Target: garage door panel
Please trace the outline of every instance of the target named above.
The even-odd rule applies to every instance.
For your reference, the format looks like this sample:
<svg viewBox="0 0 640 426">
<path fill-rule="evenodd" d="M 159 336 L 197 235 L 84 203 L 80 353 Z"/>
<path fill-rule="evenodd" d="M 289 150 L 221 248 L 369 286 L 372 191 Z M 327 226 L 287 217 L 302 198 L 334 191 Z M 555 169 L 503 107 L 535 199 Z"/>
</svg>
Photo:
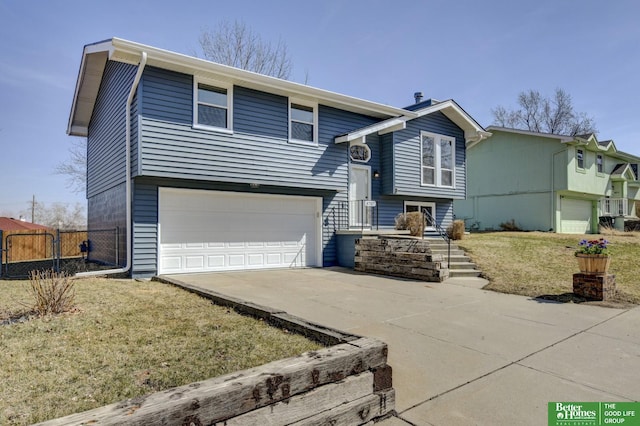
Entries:
<svg viewBox="0 0 640 426">
<path fill-rule="evenodd" d="M 567 198 L 563 198 L 561 202 L 561 232 L 566 233 L 584 234 L 590 232 L 591 226 L 592 202 L 588 200 L 575 199 Z"/>
<path fill-rule="evenodd" d="M 192 190 L 180 190 L 161 188 L 160 205 L 160 273 L 166 273 L 310 266 L 315 265 L 320 234 L 317 223 L 320 203 L 317 197 L 271 196 Z"/>
</svg>

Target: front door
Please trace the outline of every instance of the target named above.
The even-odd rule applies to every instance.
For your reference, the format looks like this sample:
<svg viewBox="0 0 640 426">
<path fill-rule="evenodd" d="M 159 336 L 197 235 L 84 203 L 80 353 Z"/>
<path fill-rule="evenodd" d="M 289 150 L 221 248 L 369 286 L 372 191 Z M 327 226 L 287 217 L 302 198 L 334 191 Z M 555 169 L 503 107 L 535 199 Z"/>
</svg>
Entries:
<svg viewBox="0 0 640 426">
<path fill-rule="evenodd" d="M 369 166 L 355 165 L 350 165 L 349 193 L 349 225 L 354 227 L 371 226 L 371 207 L 365 202 L 371 200 L 371 183 L 370 178 L 371 170 Z"/>
</svg>

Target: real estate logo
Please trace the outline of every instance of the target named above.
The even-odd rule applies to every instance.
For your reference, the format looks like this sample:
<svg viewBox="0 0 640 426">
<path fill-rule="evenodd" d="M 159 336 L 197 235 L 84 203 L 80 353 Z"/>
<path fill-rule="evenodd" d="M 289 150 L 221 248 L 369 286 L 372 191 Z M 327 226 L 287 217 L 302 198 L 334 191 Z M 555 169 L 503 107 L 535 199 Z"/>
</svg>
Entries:
<svg viewBox="0 0 640 426">
<path fill-rule="evenodd" d="M 599 415 L 598 403 L 568 403 L 559 402 L 555 403 L 550 403 L 549 412 L 551 416 L 552 410 L 555 414 L 555 421 L 554 425 L 562 426 L 567 425 L 596 426 L 599 424 L 598 413 Z"/>
<path fill-rule="evenodd" d="M 548 426 L 593 426 L 621 424 L 625 426 L 640 426 L 640 402 L 550 402 L 548 405 Z"/>
</svg>

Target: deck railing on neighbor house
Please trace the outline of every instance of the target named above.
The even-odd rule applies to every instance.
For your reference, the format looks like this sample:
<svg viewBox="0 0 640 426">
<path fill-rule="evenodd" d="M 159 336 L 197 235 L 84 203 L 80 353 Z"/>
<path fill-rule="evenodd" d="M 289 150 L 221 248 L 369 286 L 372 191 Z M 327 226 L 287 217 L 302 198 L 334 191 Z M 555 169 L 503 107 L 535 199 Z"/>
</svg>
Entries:
<svg viewBox="0 0 640 426">
<path fill-rule="evenodd" d="M 631 211 L 629 210 L 629 206 L 628 199 L 624 198 L 603 198 L 599 200 L 599 216 L 607 216 L 612 217 L 627 216 L 631 215 Z"/>
</svg>

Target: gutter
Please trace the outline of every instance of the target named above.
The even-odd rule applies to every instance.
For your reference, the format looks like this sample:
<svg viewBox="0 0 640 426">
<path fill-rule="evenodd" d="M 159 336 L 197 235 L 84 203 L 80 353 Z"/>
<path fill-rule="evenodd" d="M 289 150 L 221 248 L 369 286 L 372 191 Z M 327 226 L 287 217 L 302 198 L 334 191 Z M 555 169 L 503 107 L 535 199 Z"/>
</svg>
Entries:
<svg viewBox="0 0 640 426">
<path fill-rule="evenodd" d="M 127 254 L 125 267 L 106 270 L 76 273 L 75 277 L 83 277 L 109 274 L 126 273 L 130 271 L 132 264 L 132 205 L 131 166 L 131 119 L 130 115 L 131 109 L 131 105 L 147 62 L 147 53 L 143 50 L 138 68 L 127 99 L 125 111 L 126 128 L 125 147 L 126 177 L 125 185 L 126 199 L 126 240 Z"/>
</svg>

